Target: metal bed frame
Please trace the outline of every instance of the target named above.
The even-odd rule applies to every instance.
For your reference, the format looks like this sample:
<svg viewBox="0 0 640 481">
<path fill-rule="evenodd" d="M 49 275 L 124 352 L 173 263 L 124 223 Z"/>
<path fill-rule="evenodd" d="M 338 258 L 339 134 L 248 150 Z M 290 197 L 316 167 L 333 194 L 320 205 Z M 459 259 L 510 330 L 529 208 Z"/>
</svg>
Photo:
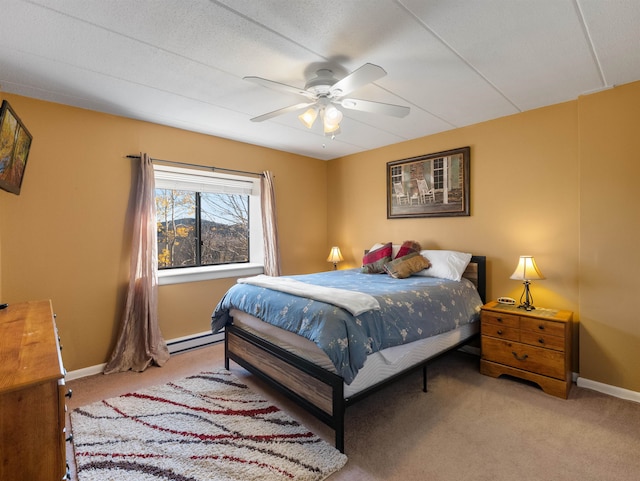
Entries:
<svg viewBox="0 0 640 481">
<path fill-rule="evenodd" d="M 334 430 L 336 448 L 344 453 L 344 424 L 346 408 L 402 377 L 421 367 L 423 375 L 423 391 L 427 392 L 427 364 L 435 358 L 468 343 L 479 334 L 476 334 L 419 363 L 348 398 L 344 398 L 344 382 L 342 377 L 323 368 L 274 344 L 232 324 L 225 327 L 225 369 L 229 369 L 230 359 L 287 396 Z M 473 256 L 464 275 L 476 285 L 482 301 L 486 303 L 486 256 Z"/>
</svg>

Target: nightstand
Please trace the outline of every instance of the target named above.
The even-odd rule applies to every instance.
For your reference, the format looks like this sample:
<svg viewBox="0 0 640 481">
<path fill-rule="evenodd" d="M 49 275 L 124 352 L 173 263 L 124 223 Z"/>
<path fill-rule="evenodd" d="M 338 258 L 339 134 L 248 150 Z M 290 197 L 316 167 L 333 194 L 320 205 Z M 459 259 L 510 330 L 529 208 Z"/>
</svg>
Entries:
<svg viewBox="0 0 640 481">
<path fill-rule="evenodd" d="M 573 313 L 569 311 L 538 308 L 531 311 L 525 311 L 512 305 L 500 304 L 493 300 L 482 307 L 481 318 L 481 357 L 480 370 L 482 374 L 497 377 L 504 374 L 527 380 L 538 384 L 545 393 L 567 399 L 571 384 L 571 326 Z"/>
</svg>

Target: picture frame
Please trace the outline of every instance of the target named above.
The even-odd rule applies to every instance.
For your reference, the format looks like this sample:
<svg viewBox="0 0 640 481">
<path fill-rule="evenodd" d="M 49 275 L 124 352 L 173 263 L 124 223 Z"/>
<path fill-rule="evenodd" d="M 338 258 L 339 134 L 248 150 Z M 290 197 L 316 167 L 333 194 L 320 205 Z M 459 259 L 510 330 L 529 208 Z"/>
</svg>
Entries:
<svg viewBox="0 0 640 481">
<path fill-rule="evenodd" d="M 7 100 L 3 100 L 0 110 L 0 188 L 9 192 L 19 195 L 20 193 L 32 140 L 32 136 L 10 105 Z"/>
<path fill-rule="evenodd" d="M 470 146 L 393 161 L 387 163 L 387 218 L 404 218 L 470 216 Z"/>
</svg>

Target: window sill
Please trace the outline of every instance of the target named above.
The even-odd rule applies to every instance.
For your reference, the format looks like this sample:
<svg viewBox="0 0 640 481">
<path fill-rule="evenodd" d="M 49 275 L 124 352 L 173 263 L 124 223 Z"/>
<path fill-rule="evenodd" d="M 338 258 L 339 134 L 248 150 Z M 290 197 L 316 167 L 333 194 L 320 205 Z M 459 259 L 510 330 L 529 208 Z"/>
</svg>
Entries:
<svg viewBox="0 0 640 481">
<path fill-rule="evenodd" d="M 198 267 L 169 270 L 162 270 L 158 271 L 158 281 L 159 285 L 167 285 L 216 279 L 257 275 L 265 273 L 263 264 L 249 263 L 247 264 L 241 264 L 217 266 Z"/>
</svg>

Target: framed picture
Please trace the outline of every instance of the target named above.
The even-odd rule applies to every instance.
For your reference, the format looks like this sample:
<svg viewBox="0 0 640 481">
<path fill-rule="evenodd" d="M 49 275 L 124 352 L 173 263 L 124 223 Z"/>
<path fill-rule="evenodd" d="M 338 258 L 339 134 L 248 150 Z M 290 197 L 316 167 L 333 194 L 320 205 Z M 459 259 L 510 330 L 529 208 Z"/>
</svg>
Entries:
<svg viewBox="0 0 640 481">
<path fill-rule="evenodd" d="M 21 187 L 32 139 L 31 135 L 9 104 L 6 100 L 3 100 L 0 110 L 0 188 L 19 195 Z"/>
<path fill-rule="evenodd" d="M 439 217 L 452 216 L 470 216 L 470 199 L 469 195 L 470 185 L 470 146 L 456 149 L 394 161 L 387 163 L 387 218 Z"/>
</svg>

